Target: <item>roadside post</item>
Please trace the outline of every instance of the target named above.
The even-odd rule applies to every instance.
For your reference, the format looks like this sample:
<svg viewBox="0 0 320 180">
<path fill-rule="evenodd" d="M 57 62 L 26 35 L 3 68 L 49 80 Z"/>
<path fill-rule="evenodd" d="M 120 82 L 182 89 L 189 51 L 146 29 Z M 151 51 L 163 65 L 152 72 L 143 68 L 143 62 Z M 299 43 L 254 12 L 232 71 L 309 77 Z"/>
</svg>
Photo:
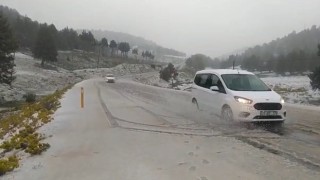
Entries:
<svg viewBox="0 0 320 180">
<path fill-rule="evenodd" d="M 81 91 L 80 104 L 81 108 L 84 108 L 84 89 L 85 88 L 81 87 Z"/>
</svg>

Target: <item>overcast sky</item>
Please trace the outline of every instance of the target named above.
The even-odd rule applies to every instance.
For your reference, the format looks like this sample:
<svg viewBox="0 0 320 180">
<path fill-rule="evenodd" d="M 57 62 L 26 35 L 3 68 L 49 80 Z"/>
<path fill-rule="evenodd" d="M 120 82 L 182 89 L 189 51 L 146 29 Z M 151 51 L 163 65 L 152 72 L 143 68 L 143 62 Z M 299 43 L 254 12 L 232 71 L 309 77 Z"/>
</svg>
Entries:
<svg viewBox="0 0 320 180">
<path fill-rule="evenodd" d="M 140 36 L 153 41 L 163 46 L 176 49 L 190 54 L 197 53 L 203 53 L 213 57 L 219 56 L 236 50 L 270 41 L 278 37 L 281 37 L 295 30 L 300 31 L 305 28 L 309 28 L 313 25 L 320 26 L 320 0 L 0 0 L 0 4 L 5 5 L 18 10 L 22 14 L 41 22 L 54 23 L 59 30 L 67 26 L 77 29 L 96 29 L 118 31 Z"/>
</svg>

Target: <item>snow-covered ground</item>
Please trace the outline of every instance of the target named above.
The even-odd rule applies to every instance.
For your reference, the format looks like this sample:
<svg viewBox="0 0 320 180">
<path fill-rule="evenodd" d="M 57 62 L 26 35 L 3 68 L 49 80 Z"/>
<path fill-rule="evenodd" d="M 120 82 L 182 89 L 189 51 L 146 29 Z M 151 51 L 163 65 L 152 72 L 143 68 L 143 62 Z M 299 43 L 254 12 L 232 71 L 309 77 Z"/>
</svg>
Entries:
<svg viewBox="0 0 320 180">
<path fill-rule="evenodd" d="M 73 72 L 76 74 L 80 76 L 84 76 L 86 79 L 96 77 L 105 77 L 107 73 L 108 74 L 110 73 L 115 75 L 116 76 L 122 76 L 132 74 L 137 74 L 149 72 L 154 72 L 155 70 L 150 67 L 152 66 L 145 64 L 121 64 L 112 68 L 108 68 L 90 69 L 74 70 Z"/>
<path fill-rule="evenodd" d="M 160 78 L 160 76 L 159 72 L 150 72 L 152 73 L 148 73 L 138 74 L 134 76 L 133 75 L 133 80 L 134 80 L 141 83 L 154 86 L 166 88 L 172 88 L 172 81 L 167 82 Z M 186 90 L 190 89 L 192 82 L 193 77 L 192 76 L 185 73 L 181 72 L 178 77 L 177 80 L 173 80 L 174 88 L 174 89 L 179 90 Z"/>
<path fill-rule="evenodd" d="M 40 67 L 40 61 L 33 58 L 29 56 L 18 52 L 15 55 L 15 62 L 16 80 L 12 83 L 12 87 L 8 86 L 9 85 L 0 84 L 0 104 L 2 104 L 11 101 L 16 101 L 23 100 L 23 95 L 29 92 L 34 93 L 38 95 L 46 95 L 51 93 L 58 89 L 66 86 L 69 84 L 73 84 L 82 80 L 91 78 L 96 77 L 104 77 L 106 74 L 111 73 L 115 74 L 117 76 L 121 76 L 125 75 L 142 73 L 155 71 L 153 70 L 150 65 L 140 64 L 122 64 L 112 68 L 91 69 L 87 69 L 71 71 L 66 70 L 52 65 L 52 70 L 48 69 L 44 69 Z"/>
<path fill-rule="evenodd" d="M 13 83 L 13 87 L 29 92 L 35 92 L 39 94 L 46 94 L 55 90 L 59 88 L 63 87 L 69 83 L 73 83 L 82 79 L 76 77 L 74 73 L 71 72 L 58 67 L 54 67 L 55 70 L 44 69 L 40 67 L 40 61 L 35 60 L 31 57 L 20 53 L 16 53 L 15 64 L 16 62 L 16 69 L 15 67 L 16 72 L 15 76 L 17 77 Z"/>
<path fill-rule="evenodd" d="M 317 91 L 313 91 L 310 84 L 310 79 L 306 76 L 273 76 L 271 77 L 267 77 L 261 78 L 265 83 L 273 87 L 274 90 L 283 96 L 283 97 L 288 103 L 301 104 L 307 104 L 320 105 L 320 93 L 317 89 Z"/>
<path fill-rule="evenodd" d="M 4 103 L 10 101 L 23 100 L 23 95 L 29 92 L 34 93 L 38 95 L 45 95 L 50 93 L 60 88 L 64 87 L 68 84 L 77 82 L 81 80 L 81 78 L 76 76 L 74 73 L 65 70 L 57 67 L 54 68 L 55 70 L 44 69 L 40 67 L 40 61 L 36 60 L 29 56 L 18 52 L 15 55 L 15 60 L 16 68 L 15 66 L 16 75 L 15 73 L 16 79 L 12 84 L 12 87 L 2 84 L 0 86 L 0 103 Z"/>
<path fill-rule="evenodd" d="M 133 81 L 134 80 L 141 83 L 154 86 L 166 88 L 170 88 L 171 87 L 169 82 L 163 81 L 165 80 L 160 79 L 158 71 L 153 73 L 148 73 L 142 74 L 138 74 L 133 77 Z"/>
</svg>

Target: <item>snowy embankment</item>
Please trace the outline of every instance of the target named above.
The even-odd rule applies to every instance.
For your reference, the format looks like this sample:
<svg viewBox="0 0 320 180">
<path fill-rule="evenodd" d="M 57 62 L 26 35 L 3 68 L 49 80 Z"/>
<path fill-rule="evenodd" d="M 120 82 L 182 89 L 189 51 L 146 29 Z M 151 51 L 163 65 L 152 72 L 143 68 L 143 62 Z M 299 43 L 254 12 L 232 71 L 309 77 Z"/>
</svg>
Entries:
<svg viewBox="0 0 320 180">
<path fill-rule="evenodd" d="M 0 86 L 0 104 L 5 102 L 21 100 L 23 99 L 23 95 L 29 92 L 34 93 L 38 95 L 45 95 L 51 93 L 57 89 L 64 88 L 67 84 L 76 82 L 81 80 L 81 78 L 76 76 L 74 73 L 65 70 L 54 66 L 54 70 L 44 69 L 40 67 L 40 61 L 35 60 L 31 57 L 21 53 L 15 53 L 15 65 L 16 63 L 15 72 L 16 80 L 12 83 L 12 87 L 2 84 Z"/>
<path fill-rule="evenodd" d="M 310 79 L 306 76 L 273 76 L 271 77 L 267 77 L 261 78 L 265 83 L 273 87 L 273 89 L 277 92 L 282 95 L 282 96 L 288 103 L 301 104 L 305 104 L 320 105 L 320 91 L 316 91 L 312 90 L 310 83 Z"/>
<path fill-rule="evenodd" d="M 149 65 L 141 64 L 122 64 L 112 68 L 91 69 L 87 69 L 71 71 L 66 70 L 52 65 L 49 69 L 43 69 L 40 65 L 40 60 L 34 60 L 34 58 L 24 54 L 20 53 L 15 53 L 15 62 L 16 80 L 12 83 L 12 87 L 8 86 L 9 85 L 0 84 L 0 104 L 12 101 L 18 101 L 23 100 L 24 95 L 29 92 L 34 93 L 37 95 L 45 95 L 50 94 L 56 90 L 62 88 L 66 86 L 83 80 L 95 77 L 104 77 L 106 74 L 111 73 L 115 74 L 117 76 L 150 72 L 155 71 Z"/>
<path fill-rule="evenodd" d="M 170 81 L 168 82 L 160 78 L 160 76 L 159 72 L 151 72 L 153 73 L 148 73 L 140 74 L 133 76 L 133 80 L 134 80 L 141 83 L 154 86 L 165 88 L 172 88 L 172 82 L 174 86 L 174 89 L 179 90 L 189 90 L 192 84 L 192 76 L 187 74 L 181 71 L 177 79 L 177 80 Z"/>
<path fill-rule="evenodd" d="M 144 64 L 121 64 L 112 68 L 108 68 L 90 69 L 74 70 L 73 72 L 78 75 L 83 77 L 86 79 L 97 77 L 104 77 L 108 74 L 110 73 L 115 75 L 116 76 L 132 75 L 137 74 L 150 72 L 154 72 L 155 71 L 150 65 Z"/>
</svg>

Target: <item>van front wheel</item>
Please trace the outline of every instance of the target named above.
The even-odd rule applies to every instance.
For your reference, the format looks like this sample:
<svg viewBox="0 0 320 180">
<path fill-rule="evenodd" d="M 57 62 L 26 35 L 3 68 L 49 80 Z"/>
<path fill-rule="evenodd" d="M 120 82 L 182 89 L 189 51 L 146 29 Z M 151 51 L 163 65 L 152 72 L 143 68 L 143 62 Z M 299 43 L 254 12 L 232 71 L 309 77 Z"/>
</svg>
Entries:
<svg viewBox="0 0 320 180">
<path fill-rule="evenodd" d="M 233 121 L 234 117 L 233 119 L 233 113 L 231 108 L 227 105 L 226 105 L 222 108 L 221 115 L 222 119 L 226 121 Z"/>
</svg>

